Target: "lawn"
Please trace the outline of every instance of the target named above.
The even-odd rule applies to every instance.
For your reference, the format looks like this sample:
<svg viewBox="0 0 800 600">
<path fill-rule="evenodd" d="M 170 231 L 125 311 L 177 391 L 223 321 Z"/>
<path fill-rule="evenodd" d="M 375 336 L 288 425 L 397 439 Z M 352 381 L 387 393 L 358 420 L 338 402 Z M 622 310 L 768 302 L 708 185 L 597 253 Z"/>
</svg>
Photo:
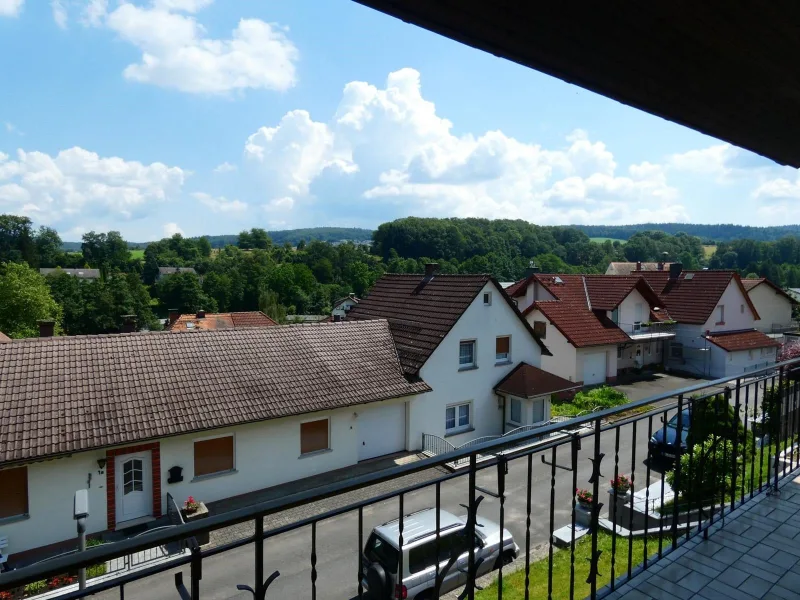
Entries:
<svg viewBox="0 0 800 600">
<path fill-rule="evenodd" d="M 621 244 L 625 244 L 626 240 L 616 238 L 604 237 L 590 237 L 590 241 L 597 243 L 603 243 L 607 241 L 614 242 L 620 242 Z"/>
<path fill-rule="evenodd" d="M 714 245 L 703 245 L 703 247 L 704 257 L 707 259 L 711 258 L 715 253 L 718 246 Z"/>
<path fill-rule="evenodd" d="M 130 250 L 130 252 L 131 258 L 136 259 L 144 259 L 144 250 L 142 249 L 137 249 L 133 250 Z"/>
<path fill-rule="evenodd" d="M 584 598 L 591 594 L 591 586 L 585 582 L 588 576 L 592 539 L 588 534 L 575 544 L 575 589 L 574 598 Z M 570 553 L 568 548 L 555 551 L 553 557 L 553 599 L 568 599 L 570 588 Z M 599 562 L 598 571 L 597 590 L 610 583 L 611 575 L 612 541 L 614 536 L 602 530 L 598 535 L 598 550 L 602 551 Z M 549 556 L 530 565 L 530 598 L 547 598 Z M 525 598 L 525 569 L 524 568 L 504 577 L 502 597 L 506 600 L 521 600 Z M 615 578 L 627 572 L 629 544 L 628 538 L 617 537 L 614 555 L 615 570 L 614 574 Z M 633 543 L 632 566 L 642 563 L 644 559 L 644 538 L 634 538 Z M 497 580 L 475 595 L 476 600 L 489 600 L 498 598 Z M 658 549 L 658 538 L 651 536 L 648 540 L 648 555 L 652 556 Z"/>
</svg>

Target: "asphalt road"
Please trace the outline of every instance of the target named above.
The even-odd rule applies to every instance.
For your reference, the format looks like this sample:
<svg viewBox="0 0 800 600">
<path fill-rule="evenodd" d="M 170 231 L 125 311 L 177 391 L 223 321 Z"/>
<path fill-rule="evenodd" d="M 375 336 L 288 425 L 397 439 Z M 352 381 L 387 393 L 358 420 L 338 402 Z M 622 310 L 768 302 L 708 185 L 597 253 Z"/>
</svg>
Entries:
<svg viewBox="0 0 800 600">
<path fill-rule="evenodd" d="M 358 515 L 354 512 L 317 524 L 317 599 L 348 599 L 357 595 L 358 543 Z M 265 546 L 265 574 L 279 569 L 281 575 L 271 586 L 266 598 L 311 598 L 311 527 L 306 527 L 268 540 Z M 211 599 L 250 598 L 250 593 L 236 591 L 236 584 L 253 585 L 254 548 L 250 545 L 203 561 L 202 596 Z M 505 523 L 524 553 L 526 534 L 527 477 L 528 459 L 524 457 L 510 462 L 505 507 Z M 533 456 L 531 490 L 531 547 L 546 544 L 549 536 L 549 513 L 551 489 L 551 468 L 541 462 L 540 453 Z M 631 425 L 620 428 L 619 451 L 619 473 L 630 475 L 632 471 L 632 448 L 635 448 L 635 489 L 642 489 L 647 473 L 645 461 L 647 454 L 648 424 L 645 420 L 638 423 L 635 440 Z M 174 586 L 174 570 L 125 586 L 125 599 L 130 600 L 161 598 L 179 598 Z M 555 495 L 555 529 L 570 524 L 574 486 L 572 472 L 556 468 Z M 600 448 L 605 454 L 601 467 L 601 502 L 605 502 L 604 514 L 609 504 L 607 498 L 608 480 L 614 475 L 616 434 L 613 430 L 601 434 Z M 468 503 L 466 472 L 464 476 L 441 485 L 442 508 L 462 516 L 466 510 L 458 505 Z M 398 501 L 394 499 L 364 509 L 364 525 L 365 539 L 372 527 L 398 517 Z M 577 487 L 589 488 L 594 437 L 583 440 L 578 462 Z M 432 486 L 405 496 L 404 513 L 435 505 L 434 487 Z M 487 496 L 481 505 L 479 516 L 499 522 L 500 500 Z M 497 491 L 496 467 L 478 472 L 477 486 Z M 569 445 L 557 450 L 557 464 L 568 466 L 570 461 Z M 650 475 L 650 482 L 660 481 L 661 473 L 653 470 Z M 116 598 L 119 594 L 109 592 L 97 597 Z M 651 425 L 655 429 L 662 425 L 657 416 Z M 551 450 L 544 452 L 549 461 Z M 183 570 L 188 579 L 188 566 Z"/>
</svg>

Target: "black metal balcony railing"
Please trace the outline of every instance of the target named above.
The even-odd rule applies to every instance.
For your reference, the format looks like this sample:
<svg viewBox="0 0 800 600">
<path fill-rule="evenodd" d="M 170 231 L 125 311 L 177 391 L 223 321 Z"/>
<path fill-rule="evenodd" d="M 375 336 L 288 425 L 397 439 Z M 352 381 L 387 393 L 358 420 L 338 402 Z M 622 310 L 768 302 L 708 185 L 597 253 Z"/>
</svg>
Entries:
<svg viewBox="0 0 800 600">
<path fill-rule="evenodd" d="M 175 560 L 106 580 L 62 596 L 65 600 L 91 596 L 128 598 L 169 597 L 153 592 L 169 576 L 171 594 L 184 600 L 235 593 L 211 587 L 220 577 L 203 578 L 204 569 L 213 573 L 222 559 L 227 570 L 245 560 L 253 566 L 237 589 L 250 589 L 257 600 L 270 597 L 270 587 L 285 586 L 274 597 L 343 597 L 368 597 L 362 584 L 361 553 L 377 515 L 397 519 L 401 548 L 406 514 L 418 505 L 454 510 L 462 502 L 469 516 L 463 540 L 475 540 L 474 529 L 484 517 L 510 529 L 519 545 L 521 569 L 512 575 L 504 561 L 495 562 L 499 583 L 480 591 L 475 581 L 479 565 L 473 544 L 452 549 L 452 560 L 436 565 L 430 579 L 439 586 L 458 555 L 466 556 L 459 585 L 465 598 L 501 598 L 516 586 L 516 596 L 557 598 L 602 597 L 651 564 L 651 555 L 665 556 L 762 490 L 778 490 L 781 479 L 800 466 L 796 442 L 800 428 L 800 359 L 743 376 L 706 383 L 571 420 L 570 435 L 554 437 L 533 445 L 526 443 L 566 429 L 565 423 L 557 423 L 369 474 L 112 544 L 107 544 L 0 575 L 0 591 L 13 592 L 27 584 L 156 547 L 187 540 L 192 552 Z M 280 526 L 265 528 L 265 517 L 342 494 L 370 489 L 380 483 L 379 493 Z M 252 521 L 255 533 L 221 545 L 202 549 L 191 542 L 196 535 Z M 601 479 L 627 474 L 632 484 L 633 501 L 620 502 L 623 491 L 609 490 L 608 519 L 601 518 L 601 494 L 607 490 Z M 386 483 L 464 459 L 469 467 L 455 472 L 440 471 L 431 479 L 387 491 Z M 308 536 L 303 569 L 291 555 L 284 537 L 302 529 Z M 588 510 L 581 509 L 574 490 L 587 485 L 595 500 Z M 346 582 L 339 590 L 327 576 L 338 564 L 347 566 Z M 572 525 L 565 549 L 557 549 L 554 535 L 561 525 Z M 671 475 L 656 459 L 657 453 L 677 455 Z M 400 553 L 396 593 L 405 597 L 403 559 Z M 579 540 L 575 537 L 580 517 L 587 517 L 589 533 Z M 638 538 L 643 541 L 642 564 L 632 558 Z M 643 526 L 637 525 L 636 503 L 645 506 Z M 663 492 L 669 481 L 676 492 L 671 505 Z M 322 547 L 337 556 L 324 558 L 325 573 L 319 564 Z M 252 558 L 234 550 L 251 545 Z M 659 434 L 667 444 L 650 443 Z M 633 414 L 632 410 L 650 408 L 646 413 Z M 480 503 L 486 494 L 496 501 Z M 439 598 L 439 589 L 425 598 Z M 533 551 L 544 543 L 545 553 Z M 651 497 L 661 487 L 656 503 Z M 630 416 L 609 420 L 624 412 Z"/>
</svg>

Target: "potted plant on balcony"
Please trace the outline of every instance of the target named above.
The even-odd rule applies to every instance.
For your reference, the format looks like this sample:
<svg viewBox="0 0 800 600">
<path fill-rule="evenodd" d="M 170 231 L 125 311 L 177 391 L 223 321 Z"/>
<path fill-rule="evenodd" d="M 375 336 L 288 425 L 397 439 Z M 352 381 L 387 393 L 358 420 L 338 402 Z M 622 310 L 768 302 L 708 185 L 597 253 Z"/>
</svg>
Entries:
<svg viewBox="0 0 800 600">
<path fill-rule="evenodd" d="M 594 502 L 593 494 L 589 490 L 583 489 L 576 489 L 576 499 L 580 507 L 587 509 L 591 507 Z"/>
<path fill-rule="evenodd" d="M 575 496 L 577 503 L 575 511 L 575 520 L 577 525 L 588 527 L 591 525 L 592 517 L 592 509 L 595 500 L 592 493 L 588 490 L 584 489 L 575 489 Z"/>
<path fill-rule="evenodd" d="M 188 523 L 208 517 L 209 511 L 203 502 L 196 500 L 193 496 L 189 496 L 185 502 L 184 501 L 183 509 L 181 510 L 184 522 Z M 196 534 L 194 537 L 199 545 L 203 545 L 209 543 L 209 534 L 206 530 L 206 532 Z"/>
</svg>

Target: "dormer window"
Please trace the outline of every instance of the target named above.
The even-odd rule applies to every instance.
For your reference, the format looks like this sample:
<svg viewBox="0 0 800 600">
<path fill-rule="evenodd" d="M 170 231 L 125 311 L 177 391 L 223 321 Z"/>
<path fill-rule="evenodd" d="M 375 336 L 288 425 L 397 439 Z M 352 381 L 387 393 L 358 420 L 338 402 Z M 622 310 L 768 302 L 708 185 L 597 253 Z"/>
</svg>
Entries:
<svg viewBox="0 0 800 600">
<path fill-rule="evenodd" d="M 491 306 L 492 296 L 491 292 L 484 292 L 483 295 L 483 302 L 484 306 Z"/>
</svg>

